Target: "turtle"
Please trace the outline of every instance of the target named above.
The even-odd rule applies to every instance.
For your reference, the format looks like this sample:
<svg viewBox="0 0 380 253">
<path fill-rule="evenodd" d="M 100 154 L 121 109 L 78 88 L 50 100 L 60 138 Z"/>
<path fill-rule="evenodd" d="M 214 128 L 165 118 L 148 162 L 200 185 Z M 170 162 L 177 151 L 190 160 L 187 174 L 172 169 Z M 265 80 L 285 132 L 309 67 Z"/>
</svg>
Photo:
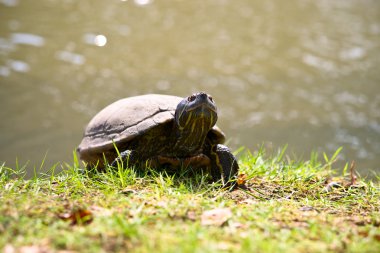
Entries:
<svg viewBox="0 0 380 253">
<path fill-rule="evenodd" d="M 159 167 L 176 169 L 182 167 L 204 168 L 211 172 L 213 181 L 220 181 L 224 186 L 238 176 L 239 167 L 237 160 L 228 147 L 224 145 L 225 135 L 216 124 L 218 117 L 217 107 L 212 97 L 204 92 L 199 92 L 184 98 L 170 95 L 154 94 L 149 94 L 123 98 L 107 106 L 93 117 L 86 127 L 83 138 L 77 149 L 80 159 L 89 167 L 95 167 L 99 169 L 104 169 L 107 163 L 114 167 L 120 164 L 131 166 L 156 168 Z"/>
</svg>

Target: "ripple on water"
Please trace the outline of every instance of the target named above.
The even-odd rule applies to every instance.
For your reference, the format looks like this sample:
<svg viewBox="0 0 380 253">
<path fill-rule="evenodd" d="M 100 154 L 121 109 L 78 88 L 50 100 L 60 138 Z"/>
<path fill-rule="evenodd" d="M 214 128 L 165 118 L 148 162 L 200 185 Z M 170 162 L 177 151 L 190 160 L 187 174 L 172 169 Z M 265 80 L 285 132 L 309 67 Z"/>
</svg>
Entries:
<svg viewBox="0 0 380 253">
<path fill-rule="evenodd" d="M 10 39 L 11 43 L 16 44 L 21 44 L 33 46 L 37 47 L 41 47 L 45 45 L 45 39 L 41 36 L 29 33 L 12 33 Z"/>
<path fill-rule="evenodd" d="M 55 55 L 56 59 L 66 62 L 73 63 L 71 64 L 78 65 L 82 65 L 84 64 L 86 60 L 84 56 L 83 55 L 67 51 L 57 51 Z"/>
<path fill-rule="evenodd" d="M 27 63 L 23 61 L 19 60 L 8 60 L 7 64 L 9 67 L 11 69 L 16 72 L 20 72 L 24 73 L 29 72 L 30 68 L 30 65 Z"/>
</svg>

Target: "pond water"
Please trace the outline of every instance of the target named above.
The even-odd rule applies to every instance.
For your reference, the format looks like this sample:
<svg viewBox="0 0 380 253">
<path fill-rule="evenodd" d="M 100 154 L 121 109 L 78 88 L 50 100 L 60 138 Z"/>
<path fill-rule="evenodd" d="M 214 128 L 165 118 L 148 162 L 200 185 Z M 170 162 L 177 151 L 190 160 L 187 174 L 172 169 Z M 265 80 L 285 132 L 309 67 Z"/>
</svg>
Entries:
<svg viewBox="0 0 380 253">
<path fill-rule="evenodd" d="M 299 0 L 277 1 L 242 0 L 238 1 L 216 0 L 204 1 L 114 0 L 110 1 L 90 0 L 44 0 L 34 1 L 0 0 L 0 161 L 11 167 L 28 163 L 28 169 L 38 168 L 46 155 L 44 168 L 59 162 L 72 162 L 72 153 L 81 140 L 84 128 L 93 115 L 108 104 L 120 98 L 147 93 L 159 93 L 186 96 L 197 91 L 205 91 L 213 96 L 220 110 L 219 126 L 226 132 L 230 147 L 235 150 L 242 146 L 254 151 L 263 144 L 274 150 L 288 144 L 288 153 L 307 159 L 312 149 L 332 155 L 337 148 L 343 147 L 340 157 L 341 164 L 355 160 L 358 170 L 364 175 L 370 170 L 380 171 L 380 0 Z"/>
</svg>

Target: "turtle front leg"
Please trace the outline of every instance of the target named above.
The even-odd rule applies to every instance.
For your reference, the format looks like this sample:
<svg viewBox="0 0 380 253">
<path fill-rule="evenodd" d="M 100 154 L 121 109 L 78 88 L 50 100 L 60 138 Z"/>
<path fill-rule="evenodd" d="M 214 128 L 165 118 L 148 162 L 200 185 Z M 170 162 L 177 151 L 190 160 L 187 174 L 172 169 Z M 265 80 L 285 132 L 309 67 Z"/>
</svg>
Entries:
<svg viewBox="0 0 380 253">
<path fill-rule="evenodd" d="M 208 155 L 211 161 L 211 174 L 214 181 L 222 180 L 223 187 L 224 186 L 237 183 L 230 180 L 236 179 L 239 169 L 237 160 L 228 147 L 220 144 L 216 145 L 211 145 L 210 151 L 209 151 Z"/>
<path fill-rule="evenodd" d="M 138 161 L 138 156 L 136 151 L 132 150 L 127 150 L 120 153 L 120 154 L 111 164 L 112 167 L 117 167 L 119 163 L 127 164 L 125 165 L 127 166 L 131 166 L 135 165 Z"/>
</svg>

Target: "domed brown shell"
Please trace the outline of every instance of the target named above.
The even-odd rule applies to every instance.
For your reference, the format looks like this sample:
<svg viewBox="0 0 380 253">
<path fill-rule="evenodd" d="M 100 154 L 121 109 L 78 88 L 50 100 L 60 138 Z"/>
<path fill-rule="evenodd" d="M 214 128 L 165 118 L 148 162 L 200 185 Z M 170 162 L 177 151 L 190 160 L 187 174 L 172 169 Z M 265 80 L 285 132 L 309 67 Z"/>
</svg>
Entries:
<svg viewBox="0 0 380 253">
<path fill-rule="evenodd" d="M 81 158 L 85 157 L 89 157 L 93 154 L 112 149 L 114 144 L 121 142 L 125 143 L 147 132 L 155 126 L 174 120 L 175 110 L 178 104 L 183 98 L 175 96 L 155 94 L 144 95 L 125 98 L 117 101 L 107 106 L 92 118 L 85 130 L 84 136 L 77 150 Z M 208 136 L 215 143 L 223 143 L 225 139 L 223 132 L 215 125 Z"/>
</svg>

